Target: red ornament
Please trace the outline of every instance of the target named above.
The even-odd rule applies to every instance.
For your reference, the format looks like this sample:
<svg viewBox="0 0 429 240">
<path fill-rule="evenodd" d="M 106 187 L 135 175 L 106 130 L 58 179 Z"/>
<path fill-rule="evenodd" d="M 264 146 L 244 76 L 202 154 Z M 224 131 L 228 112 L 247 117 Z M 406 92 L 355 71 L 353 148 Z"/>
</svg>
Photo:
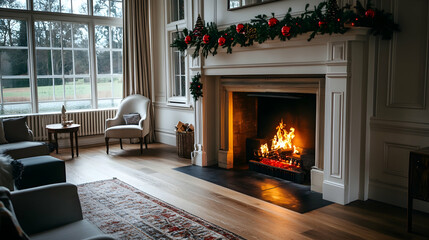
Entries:
<svg viewBox="0 0 429 240">
<path fill-rule="evenodd" d="M 342 20 L 339 18 L 338 17 L 337 22 L 340 22 Z"/>
<path fill-rule="evenodd" d="M 236 27 L 236 29 L 237 33 L 241 33 L 244 29 L 244 25 L 242 24 L 238 24 Z"/>
<path fill-rule="evenodd" d="M 325 26 L 326 24 L 327 23 L 323 21 L 319 21 L 318 24 L 319 27 Z"/>
<path fill-rule="evenodd" d="M 274 18 L 270 18 L 268 22 L 268 25 L 271 27 L 275 26 L 279 21 L 275 18 L 273 17 Z"/>
<path fill-rule="evenodd" d="M 289 26 L 283 26 L 281 29 L 282 35 L 285 36 L 290 36 L 290 31 L 291 27 Z"/>
<path fill-rule="evenodd" d="M 365 12 L 365 16 L 370 18 L 374 18 L 375 16 L 375 11 L 373 9 L 369 9 Z"/>
<path fill-rule="evenodd" d="M 184 41 L 185 41 L 186 44 L 190 44 L 192 40 L 191 36 L 187 35 L 189 36 L 186 36 Z"/>
<path fill-rule="evenodd" d="M 208 35 L 204 35 L 203 38 L 203 42 L 206 44 L 208 44 L 210 40 L 210 36 Z"/>
<path fill-rule="evenodd" d="M 225 44 L 226 40 L 222 35 L 218 40 L 218 44 L 221 46 L 223 46 Z"/>
</svg>

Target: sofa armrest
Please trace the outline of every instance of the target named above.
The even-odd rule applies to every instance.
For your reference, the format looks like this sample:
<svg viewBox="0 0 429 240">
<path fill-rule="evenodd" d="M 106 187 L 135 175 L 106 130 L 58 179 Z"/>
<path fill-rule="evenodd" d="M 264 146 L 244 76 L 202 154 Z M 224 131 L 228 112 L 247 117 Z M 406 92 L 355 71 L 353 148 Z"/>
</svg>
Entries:
<svg viewBox="0 0 429 240">
<path fill-rule="evenodd" d="M 25 232 L 30 235 L 57 227 L 83 219 L 82 215 L 82 211 L 77 191 L 77 187 L 75 185 L 68 183 L 58 183 L 39 187 L 11 192 L 11 198 L 17 219 Z"/>
</svg>

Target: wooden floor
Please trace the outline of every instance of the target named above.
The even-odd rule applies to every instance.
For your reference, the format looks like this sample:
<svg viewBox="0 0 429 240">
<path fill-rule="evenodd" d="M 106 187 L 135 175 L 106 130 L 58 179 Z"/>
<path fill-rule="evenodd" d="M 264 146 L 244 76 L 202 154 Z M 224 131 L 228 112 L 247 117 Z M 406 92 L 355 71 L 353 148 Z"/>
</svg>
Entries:
<svg viewBox="0 0 429 240">
<path fill-rule="evenodd" d="M 71 158 L 69 149 L 60 149 L 60 153 L 53 155 L 66 161 L 67 175 L 67 181 L 75 184 L 79 184 L 98 180 L 109 179 L 115 177 L 173 205 L 227 229 L 247 239 L 429 239 L 429 215 L 416 212 L 414 227 L 418 233 L 410 234 L 406 233 L 406 210 L 374 201 L 356 202 L 346 206 L 334 204 L 304 214 L 300 214 L 255 198 L 222 187 L 173 170 L 173 168 L 189 165 L 191 160 L 177 157 L 176 151 L 174 147 L 161 144 L 149 144 L 149 149 L 144 151 L 143 155 L 139 155 L 139 144 L 124 144 L 124 150 L 120 149 L 118 144 L 112 144 L 110 150 L 110 154 L 106 155 L 104 146 L 99 146 L 79 149 L 79 157 Z"/>
</svg>

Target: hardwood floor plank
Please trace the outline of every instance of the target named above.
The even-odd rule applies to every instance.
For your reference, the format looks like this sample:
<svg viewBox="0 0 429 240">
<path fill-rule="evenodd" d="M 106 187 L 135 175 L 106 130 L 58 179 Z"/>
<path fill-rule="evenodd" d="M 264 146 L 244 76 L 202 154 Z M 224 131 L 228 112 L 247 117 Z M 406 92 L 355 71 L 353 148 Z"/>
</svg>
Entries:
<svg viewBox="0 0 429 240">
<path fill-rule="evenodd" d="M 106 155 L 104 146 L 81 148 L 79 156 L 72 160 L 68 149 L 60 149 L 59 154 L 51 154 L 66 161 L 67 181 L 76 184 L 113 178 L 115 177 L 151 195 L 240 235 L 248 239 L 413 239 L 425 239 L 420 234 L 408 234 L 405 227 L 406 219 L 403 209 L 372 201 L 362 202 L 357 202 L 344 206 L 333 204 L 304 214 L 300 214 L 284 208 L 191 176 L 174 170 L 174 168 L 191 165 L 191 160 L 177 157 L 176 148 L 162 144 L 149 144 L 149 148 L 140 155 L 138 144 L 124 144 L 124 150 L 119 149 L 119 144 L 111 144 L 110 149 L 110 154 Z M 416 223 L 417 228 L 424 228 L 425 222 L 429 220 L 428 214 L 416 213 Z"/>
</svg>

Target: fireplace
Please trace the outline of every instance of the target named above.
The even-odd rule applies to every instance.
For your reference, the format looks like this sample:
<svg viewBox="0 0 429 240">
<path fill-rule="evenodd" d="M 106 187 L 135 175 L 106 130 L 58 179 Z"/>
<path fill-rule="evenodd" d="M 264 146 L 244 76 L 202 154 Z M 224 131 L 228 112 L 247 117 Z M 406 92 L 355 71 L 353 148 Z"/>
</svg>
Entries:
<svg viewBox="0 0 429 240">
<path fill-rule="evenodd" d="M 234 154 L 233 167 L 242 167 L 248 165 L 250 169 L 270 175 L 300 183 L 309 182 L 310 169 L 314 166 L 315 162 L 316 105 L 316 94 L 301 93 L 265 92 L 233 92 L 233 150 Z"/>
<path fill-rule="evenodd" d="M 293 126 L 297 148 L 305 145 L 305 154 L 314 151 L 314 163 L 310 171 L 311 189 L 323 193 L 323 198 L 341 204 L 345 204 L 358 199 L 363 199 L 367 190 L 367 171 L 365 163 L 366 115 L 366 75 L 367 29 L 353 29 L 343 35 L 322 36 L 309 43 L 304 36 L 285 42 L 275 40 L 245 48 L 236 48 L 232 56 L 222 49 L 216 56 L 191 62 L 190 70 L 202 72 L 204 98 L 195 104 L 196 129 L 195 140 L 195 149 L 192 155 L 193 163 L 200 166 L 216 165 L 227 169 L 247 162 L 246 153 L 246 141 L 262 139 L 257 145 L 272 142 L 273 132 L 282 119 L 288 133 Z M 261 119 L 253 114 L 266 110 L 272 112 L 269 107 L 255 108 L 243 112 L 242 120 L 233 116 L 239 112 L 234 100 L 243 97 L 247 100 L 241 100 L 249 109 L 262 103 L 265 99 L 277 97 L 290 98 L 305 96 L 313 98 L 311 123 L 296 122 L 300 117 L 291 113 L 275 117 L 270 124 L 261 123 Z M 297 136 L 312 130 L 310 137 L 302 138 Z M 249 118 L 257 120 L 253 122 L 242 121 Z"/>
</svg>

